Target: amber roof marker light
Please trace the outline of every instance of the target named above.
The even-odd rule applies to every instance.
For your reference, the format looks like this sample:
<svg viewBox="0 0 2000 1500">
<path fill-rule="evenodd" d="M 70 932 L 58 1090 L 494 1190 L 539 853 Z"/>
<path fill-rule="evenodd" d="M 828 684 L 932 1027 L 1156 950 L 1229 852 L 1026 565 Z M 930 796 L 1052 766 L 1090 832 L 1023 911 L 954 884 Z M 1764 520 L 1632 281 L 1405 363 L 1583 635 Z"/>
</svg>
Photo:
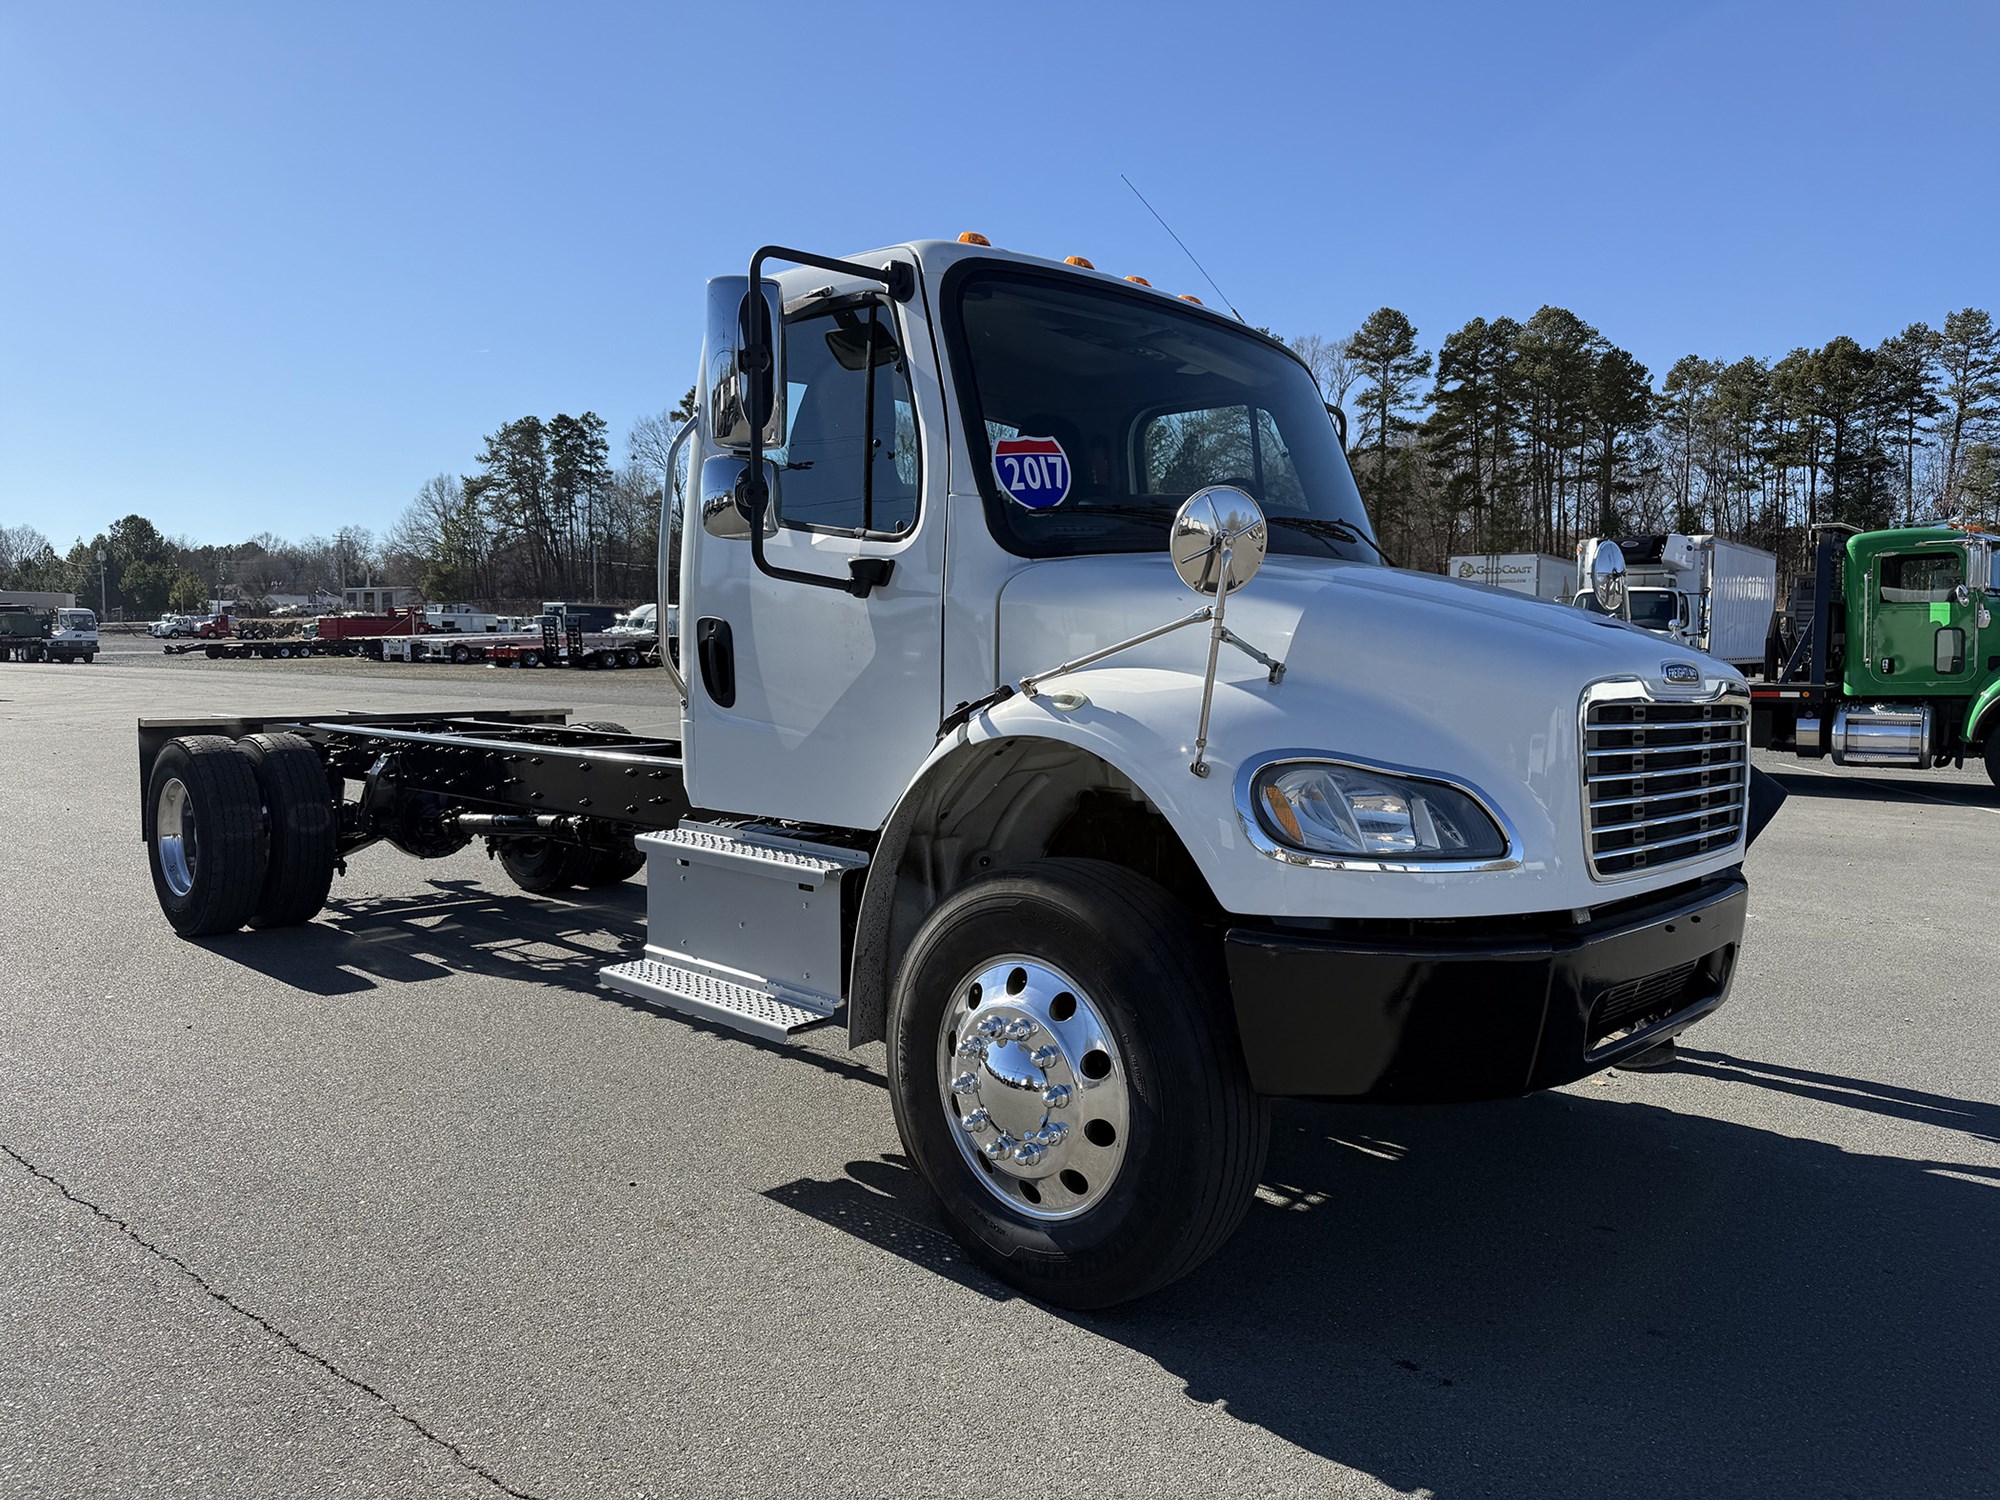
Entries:
<svg viewBox="0 0 2000 1500">
<path fill-rule="evenodd" d="M 963 231 L 957 237 L 957 242 L 963 244 L 990 247 L 992 242 L 983 234 L 973 231 Z"/>
</svg>

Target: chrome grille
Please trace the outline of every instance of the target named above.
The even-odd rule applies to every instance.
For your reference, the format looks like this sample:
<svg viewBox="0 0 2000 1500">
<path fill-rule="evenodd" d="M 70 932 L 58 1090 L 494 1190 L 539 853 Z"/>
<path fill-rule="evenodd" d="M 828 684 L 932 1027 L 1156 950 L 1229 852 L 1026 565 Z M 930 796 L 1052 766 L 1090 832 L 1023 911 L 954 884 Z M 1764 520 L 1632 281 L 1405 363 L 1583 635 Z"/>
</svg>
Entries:
<svg viewBox="0 0 2000 1500">
<path fill-rule="evenodd" d="M 1742 840 L 1745 825 L 1749 764 L 1747 695 L 1739 691 L 1705 702 L 1658 701 L 1642 696 L 1637 686 L 1605 685 L 1587 694 L 1583 719 L 1583 751 L 1587 849 L 1592 876 L 1601 880 L 1629 877 L 1699 859 L 1726 850 Z"/>
</svg>

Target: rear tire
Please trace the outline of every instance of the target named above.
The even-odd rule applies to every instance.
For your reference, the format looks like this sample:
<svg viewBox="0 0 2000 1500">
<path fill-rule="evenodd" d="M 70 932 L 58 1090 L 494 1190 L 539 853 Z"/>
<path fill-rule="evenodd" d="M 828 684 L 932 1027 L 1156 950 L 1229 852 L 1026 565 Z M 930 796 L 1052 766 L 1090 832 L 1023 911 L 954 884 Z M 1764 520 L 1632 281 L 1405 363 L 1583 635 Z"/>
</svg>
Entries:
<svg viewBox="0 0 2000 1500">
<path fill-rule="evenodd" d="M 1996 787 L 2000 787 L 2000 720 L 1996 720 L 1988 732 L 1984 750 L 1984 764 L 1990 779 Z"/>
<path fill-rule="evenodd" d="M 645 867 L 645 856 L 634 847 L 626 847 L 614 850 L 596 849 L 584 850 L 584 876 L 578 883 L 587 888 L 602 888 L 621 883 Z M 609 721 L 587 721 L 574 724 L 572 728 L 602 732 L 625 734 L 630 732 L 624 725 Z"/>
<path fill-rule="evenodd" d="M 311 920 L 324 907 L 338 857 L 336 815 L 325 767 L 309 742 L 297 735 L 284 733 L 248 735 L 238 742 L 254 770 L 268 820 L 269 851 L 263 890 L 248 925 L 258 929 L 297 925 Z"/>
<path fill-rule="evenodd" d="M 148 804 L 155 820 L 148 855 L 157 899 L 171 926 L 183 938 L 235 931 L 256 912 L 263 889 L 268 855 L 268 838 L 256 774 L 248 756 L 233 741 L 221 736 L 194 736 L 172 740 L 158 753 L 148 783 Z"/>
<path fill-rule="evenodd" d="M 1189 1272 L 1225 1243 L 1247 1210 L 1264 1158 L 1269 1120 L 1244 1067 L 1216 942 L 1191 913 L 1150 880 L 1103 861 L 1039 860 L 961 887 L 926 918 L 901 966 L 890 1001 L 888 1075 L 899 1136 L 962 1243 L 992 1273 L 1031 1296 L 1074 1309 L 1103 1307 L 1146 1294 Z"/>
<path fill-rule="evenodd" d="M 523 891 L 540 894 L 572 888 L 585 883 L 593 852 L 576 845 L 540 838 L 509 838 L 500 843 L 497 853 L 498 860 L 511 881 Z"/>
</svg>

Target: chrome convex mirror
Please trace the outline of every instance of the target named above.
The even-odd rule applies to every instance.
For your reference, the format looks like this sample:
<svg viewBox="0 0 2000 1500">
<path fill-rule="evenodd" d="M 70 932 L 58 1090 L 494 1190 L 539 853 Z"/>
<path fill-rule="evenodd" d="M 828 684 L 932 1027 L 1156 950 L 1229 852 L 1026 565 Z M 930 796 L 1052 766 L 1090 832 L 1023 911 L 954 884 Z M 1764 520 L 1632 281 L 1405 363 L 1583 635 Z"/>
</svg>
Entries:
<svg viewBox="0 0 2000 1500">
<path fill-rule="evenodd" d="M 704 434 L 711 445 L 735 451 L 748 450 L 754 430 L 761 430 L 763 447 L 782 448 L 786 438 L 786 377 L 782 336 L 782 307 L 777 282 L 764 278 L 757 296 L 751 296 L 748 276 L 723 276 L 707 282 L 707 313 L 698 399 L 702 409 Z M 770 355 L 767 369 L 747 369 L 742 355 L 753 331 L 753 320 Z"/>
<path fill-rule="evenodd" d="M 725 454 L 708 458 L 701 465 L 699 490 L 701 522 L 704 532 L 710 536 L 730 540 L 746 540 L 751 536 L 752 524 L 748 507 L 743 497 L 743 479 L 749 468 L 747 459 Z M 765 507 L 764 536 L 776 535 L 778 479 L 775 465 L 767 461 L 763 465 L 772 503 Z"/>
<path fill-rule="evenodd" d="M 1171 526 L 1169 550 L 1176 573 L 1192 591 L 1212 596 L 1236 591 L 1253 578 L 1262 566 L 1269 545 L 1266 519 L 1254 499 L 1241 489 L 1216 484 L 1195 492 L 1182 504 Z"/>
<path fill-rule="evenodd" d="M 1626 563 L 1621 549 L 1615 542 L 1605 541 L 1597 546 L 1590 565 L 1590 578 L 1593 595 L 1599 606 L 1608 614 L 1620 614 L 1626 598 Z"/>
</svg>

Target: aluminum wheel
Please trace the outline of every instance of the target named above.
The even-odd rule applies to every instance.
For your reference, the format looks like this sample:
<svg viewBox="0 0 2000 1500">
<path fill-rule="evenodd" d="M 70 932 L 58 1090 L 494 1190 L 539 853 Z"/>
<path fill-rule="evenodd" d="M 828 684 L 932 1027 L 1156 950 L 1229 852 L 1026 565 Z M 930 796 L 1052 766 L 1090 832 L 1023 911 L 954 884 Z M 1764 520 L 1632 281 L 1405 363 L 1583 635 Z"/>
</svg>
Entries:
<svg viewBox="0 0 2000 1500">
<path fill-rule="evenodd" d="M 170 779 L 161 789 L 156 807 L 156 844 L 160 870 L 166 883 L 176 896 L 185 897 L 192 891 L 198 855 L 198 830 L 192 802 L 185 785 L 178 779 Z"/>
<path fill-rule="evenodd" d="M 944 1011 L 937 1046 L 937 1080 L 950 1134 L 979 1182 L 1016 1212 L 1044 1220 L 1067 1219 L 1087 1212 L 1107 1194 L 1125 1158 L 1130 1117 L 1129 1091 L 1123 1063 L 1109 1029 L 1082 989 L 1058 970 L 1028 957 L 1006 955 L 963 977 Z"/>
</svg>

